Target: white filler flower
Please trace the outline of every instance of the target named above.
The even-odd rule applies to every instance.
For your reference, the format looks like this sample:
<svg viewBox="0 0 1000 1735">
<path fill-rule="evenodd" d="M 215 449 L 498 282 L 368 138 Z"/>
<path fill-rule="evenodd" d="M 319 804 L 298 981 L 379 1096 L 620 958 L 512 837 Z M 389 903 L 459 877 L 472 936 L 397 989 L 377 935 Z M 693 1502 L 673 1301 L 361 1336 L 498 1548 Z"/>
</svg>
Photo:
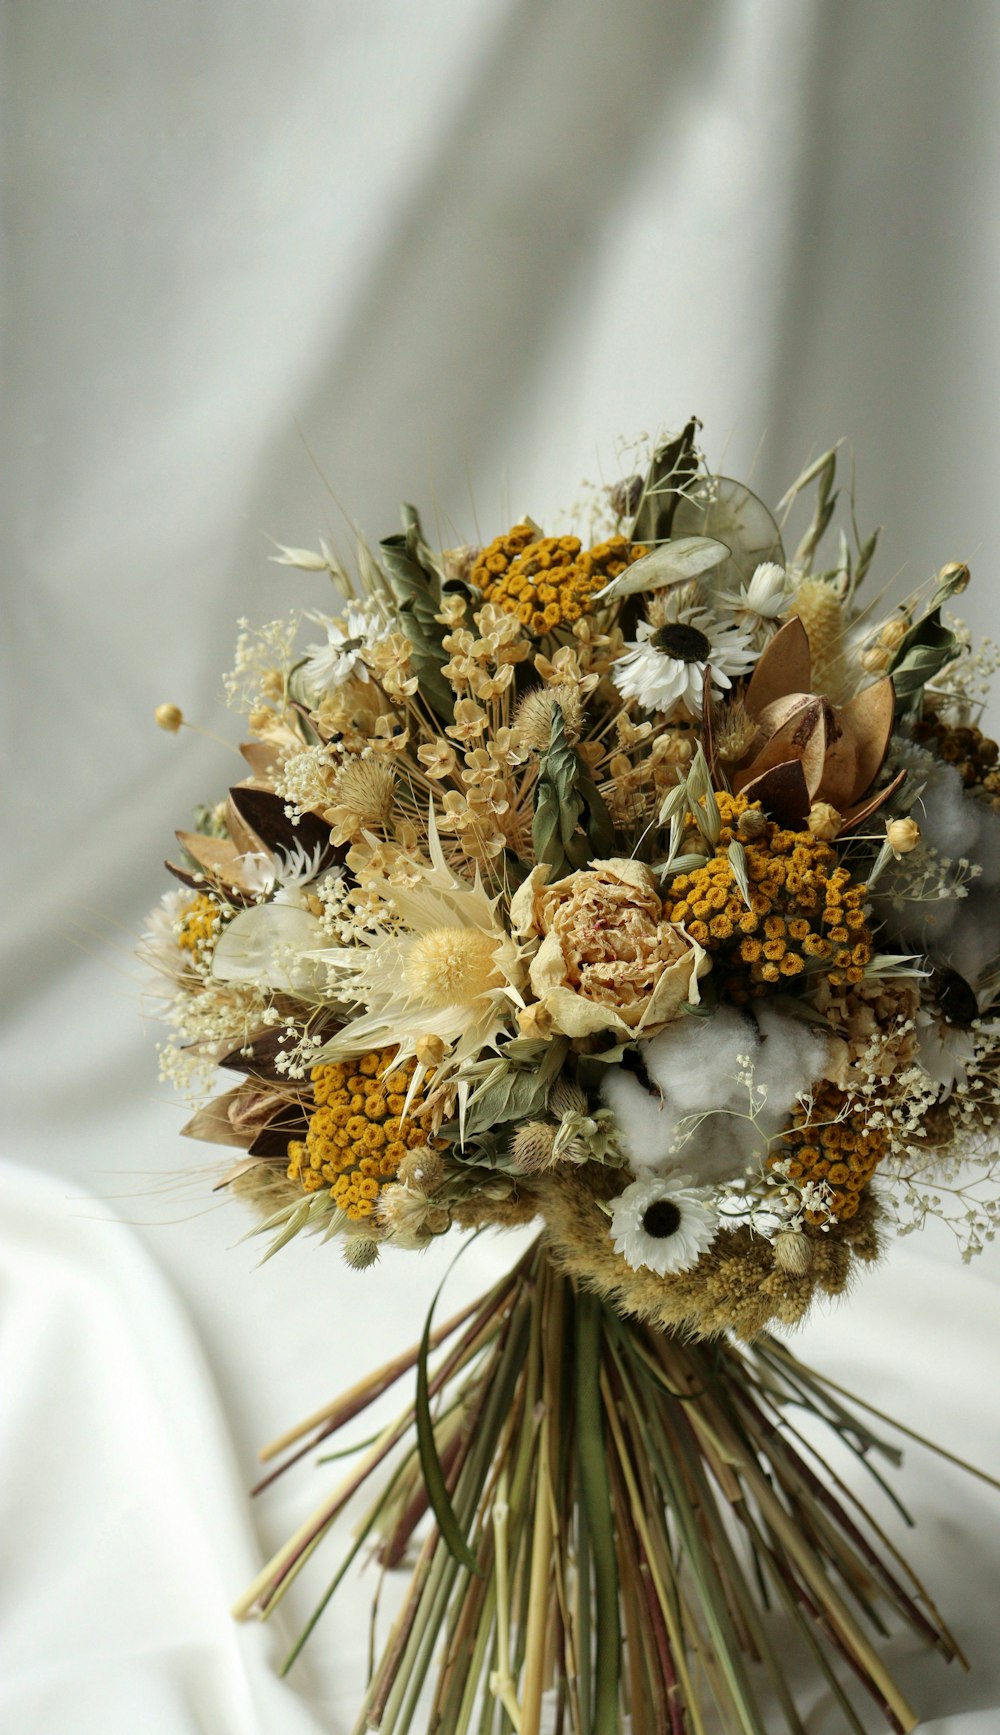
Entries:
<svg viewBox="0 0 1000 1735">
<path fill-rule="evenodd" d="M 630 1184 L 614 1201 L 610 1225 L 615 1249 L 632 1269 L 647 1268 L 662 1276 L 691 1268 L 714 1240 L 720 1223 L 709 1190 L 697 1187 L 689 1175 L 646 1176 Z"/>
<path fill-rule="evenodd" d="M 720 694 L 731 687 L 732 679 L 748 672 L 758 656 L 742 628 L 720 623 L 705 609 L 689 610 L 683 620 L 667 621 L 656 629 L 646 620 L 638 624 L 636 640 L 629 642 L 621 659 L 614 666 L 611 677 L 624 699 L 634 698 L 648 711 L 669 713 L 680 703 L 690 716 L 700 715 L 705 672 L 709 668 L 713 687 Z"/>
</svg>

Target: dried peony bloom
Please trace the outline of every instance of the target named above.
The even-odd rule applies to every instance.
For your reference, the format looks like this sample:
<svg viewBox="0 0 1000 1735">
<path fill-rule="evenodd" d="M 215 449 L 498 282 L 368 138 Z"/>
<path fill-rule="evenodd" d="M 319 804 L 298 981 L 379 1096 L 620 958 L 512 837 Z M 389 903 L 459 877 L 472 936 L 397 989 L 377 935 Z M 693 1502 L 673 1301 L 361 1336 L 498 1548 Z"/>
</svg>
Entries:
<svg viewBox="0 0 1000 1735">
<path fill-rule="evenodd" d="M 531 986 L 558 1031 L 576 1038 L 609 1029 L 625 1036 L 650 1036 L 678 1016 L 683 1006 L 699 1002 L 698 978 L 711 967 L 706 954 L 679 925 L 664 919 L 663 906 L 651 869 L 631 859 L 612 858 L 547 885 L 548 866 L 536 867 L 512 900 L 511 921 L 516 934 L 542 937 L 529 971 Z"/>
</svg>

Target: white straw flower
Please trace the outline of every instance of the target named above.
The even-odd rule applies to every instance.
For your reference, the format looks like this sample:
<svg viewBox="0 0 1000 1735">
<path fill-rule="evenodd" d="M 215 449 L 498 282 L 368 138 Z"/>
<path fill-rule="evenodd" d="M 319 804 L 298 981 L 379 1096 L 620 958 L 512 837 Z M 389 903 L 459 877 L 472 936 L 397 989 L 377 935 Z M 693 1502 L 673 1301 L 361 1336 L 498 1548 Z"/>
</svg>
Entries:
<svg viewBox="0 0 1000 1735">
<path fill-rule="evenodd" d="M 318 614 L 310 617 L 326 629 L 328 643 L 307 646 L 302 676 L 310 691 L 320 694 L 333 692 L 353 676 L 362 682 L 369 681 L 368 671 L 362 659 L 363 651 L 383 639 L 387 631 L 380 613 L 373 603 L 348 602 L 343 618 L 333 619 Z"/>
<path fill-rule="evenodd" d="M 730 689 L 733 679 L 748 672 L 758 656 L 743 629 L 717 621 L 705 608 L 684 610 L 684 619 L 667 620 L 655 629 L 649 621 L 639 622 L 636 640 L 627 643 L 626 651 L 610 673 L 623 699 L 635 699 L 648 711 L 668 713 L 680 704 L 690 716 L 700 715 L 705 671 L 710 670 L 713 689 L 720 693 Z"/>
<path fill-rule="evenodd" d="M 749 581 L 743 584 L 738 593 L 722 593 L 718 600 L 732 609 L 736 615 L 748 625 L 755 625 L 759 622 L 775 622 L 783 613 L 790 598 L 790 580 L 784 567 L 777 563 L 768 561 L 758 564 Z"/>
<path fill-rule="evenodd" d="M 720 1223 L 709 1190 L 697 1187 L 688 1174 L 646 1176 L 630 1184 L 615 1200 L 610 1223 L 615 1250 L 632 1269 L 647 1268 L 662 1276 L 691 1268 L 714 1240 Z"/>
</svg>

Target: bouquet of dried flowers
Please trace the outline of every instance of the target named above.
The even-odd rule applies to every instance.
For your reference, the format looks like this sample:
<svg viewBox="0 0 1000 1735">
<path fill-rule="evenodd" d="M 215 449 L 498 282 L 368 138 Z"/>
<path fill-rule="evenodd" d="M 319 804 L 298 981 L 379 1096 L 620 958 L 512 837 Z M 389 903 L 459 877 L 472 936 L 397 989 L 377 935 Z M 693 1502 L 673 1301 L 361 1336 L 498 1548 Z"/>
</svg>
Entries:
<svg viewBox="0 0 1000 1735">
<path fill-rule="evenodd" d="M 237 1610 L 269 1615 L 352 1495 L 380 1471 L 353 1549 L 412 1566 L 412 1586 L 363 1690 L 358 1730 L 669 1732 L 801 1730 L 784 1653 L 798 1639 L 838 1695 L 846 1729 L 865 1730 L 853 1693 L 862 1682 L 895 1730 L 917 1721 L 877 1651 L 886 1606 L 949 1658 L 958 1648 L 904 1561 L 788 1418 L 805 1409 L 871 1464 L 885 1445 L 851 1401 L 772 1336 L 878 1256 L 888 1234 L 943 1216 L 970 1257 L 1000 1216 L 996 1137 L 1000 1111 L 1000 768 L 977 720 L 998 658 L 946 611 L 969 572 L 953 563 L 897 606 L 862 594 L 878 538 L 859 539 L 852 506 L 832 557 L 819 561 L 838 506 L 835 448 L 800 475 L 775 515 L 744 486 L 709 470 L 695 423 L 646 451 L 642 471 L 590 496 L 566 535 L 524 519 L 485 545 L 431 549 L 414 508 L 376 548 L 359 536 L 352 558 L 282 548 L 280 562 L 334 582 L 337 600 L 241 633 L 227 696 L 248 715 L 244 776 L 218 805 L 199 809 L 142 945 L 162 979 L 163 1075 L 204 1096 L 223 1068 L 231 1087 L 201 1103 L 185 1132 L 239 1151 L 219 1183 L 255 1207 L 272 1252 L 305 1230 L 335 1242 L 358 1273 L 449 1232 L 539 1223 L 539 1236 L 490 1294 L 322 1412 L 269 1449 L 287 1468 L 415 1368 L 413 1403 L 356 1451 L 358 1464 L 252 1585 Z M 184 718 L 168 704 L 157 721 L 176 731 Z"/>
</svg>

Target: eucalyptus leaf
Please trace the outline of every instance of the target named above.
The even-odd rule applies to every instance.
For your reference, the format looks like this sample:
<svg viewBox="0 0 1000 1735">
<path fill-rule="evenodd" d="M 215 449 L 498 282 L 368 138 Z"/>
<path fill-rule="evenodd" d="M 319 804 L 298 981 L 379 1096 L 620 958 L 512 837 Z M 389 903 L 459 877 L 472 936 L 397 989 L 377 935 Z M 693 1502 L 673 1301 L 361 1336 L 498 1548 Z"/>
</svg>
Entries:
<svg viewBox="0 0 1000 1735">
<path fill-rule="evenodd" d="M 605 601 L 641 592 L 648 593 L 672 584 L 690 581 L 719 565 L 730 557 L 730 549 L 726 543 L 702 536 L 685 536 L 662 543 L 635 562 L 597 594 L 593 601 Z"/>
</svg>

